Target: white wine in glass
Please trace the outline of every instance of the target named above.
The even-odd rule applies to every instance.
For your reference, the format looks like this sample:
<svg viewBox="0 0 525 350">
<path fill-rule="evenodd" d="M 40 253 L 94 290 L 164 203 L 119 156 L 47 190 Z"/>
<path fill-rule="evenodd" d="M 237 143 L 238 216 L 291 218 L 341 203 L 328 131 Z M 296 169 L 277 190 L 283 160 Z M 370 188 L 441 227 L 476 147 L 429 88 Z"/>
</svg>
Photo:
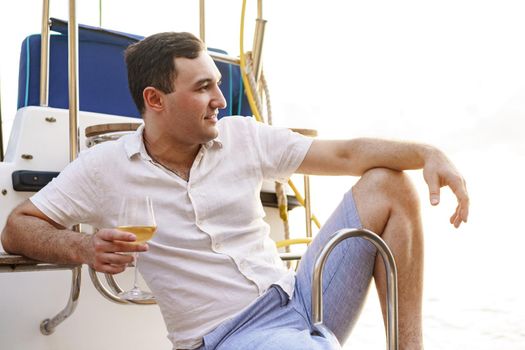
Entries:
<svg viewBox="0 0 525 350">
<path fill-rule="evenodd" d="M 134 234 L 136 237 L 136 241 L 129 243 L 137 245 L 145 243 L 150 240 L 153 236 L 156 230 L 156 226 L 118 226 L 117 229 L 123 231 L 129 232 Z"/>
<path fill-rule="evenodd" d="M 131 244 L 143 244 L 152 238 L 157 228 L 151 199 L 148 197 L 128 197 L 123 199 L 120 209 L 118 218 L 117 229 L 132 233 L 136 236 L 136 240 Z M 138 286 L 138 252 L 133 252 L 135 264 L 134 279 L 134 285 L 131 290 L 120 292 L 119 296 L 127 300 L 145 300 L 154 298 L 150 292 L 142 291 Z"/>
</svg>

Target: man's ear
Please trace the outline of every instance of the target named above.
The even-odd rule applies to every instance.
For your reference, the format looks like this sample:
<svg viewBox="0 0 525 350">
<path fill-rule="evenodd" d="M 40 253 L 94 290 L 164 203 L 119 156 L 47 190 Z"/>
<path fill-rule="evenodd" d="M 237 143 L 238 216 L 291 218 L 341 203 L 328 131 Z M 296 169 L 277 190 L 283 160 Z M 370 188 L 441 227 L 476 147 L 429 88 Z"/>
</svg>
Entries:
<svg viewBox="0 0 525 350">
<path fill-rule="evenodd" d="M 143 92 L 143 97 L 146 108 L 150 108 L 158 112 L 162 110 L 164 107 L 164 94 L 155 88 L 153 87 L 146 87 Z"/>
</svg>

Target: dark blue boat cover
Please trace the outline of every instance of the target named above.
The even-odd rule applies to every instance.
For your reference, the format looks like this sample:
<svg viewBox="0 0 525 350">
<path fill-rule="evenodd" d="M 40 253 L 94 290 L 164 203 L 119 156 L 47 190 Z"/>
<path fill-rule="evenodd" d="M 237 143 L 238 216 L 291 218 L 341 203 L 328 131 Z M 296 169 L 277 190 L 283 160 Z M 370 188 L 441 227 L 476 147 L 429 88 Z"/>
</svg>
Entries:
<svg viewBox="0 0 525 350">
<path fill-rule="evenodd" d="M 144 38 L 141 36 L 83 25 L 79 25 L 79 110 L 140 118 L 139 114 L 129 92 L 127 81 L 127 75 L 123 53 L 128 45 Z M 50 39 L 49 80 L 49 107 L 68 109 L 68 36 L 67 22 L 52 18 L 51 30 L 58 34 L 52 34 Z M 41 40 L 40 33 L 26 37 L 22 44 L 19 72 L 18 103 L 18 108 L 39 105 L 40 56 Z M 215 62 L 222 75 L 221 89 L 228 104 L 227 108 L 219 112 L 219 118 L 228 115 L 252 115 L 245 95 L 239 67 L 235 65 L 219 62 Z M 224 53 L 224 51 L 209 48 L 209 50 Z"/>
</svg>

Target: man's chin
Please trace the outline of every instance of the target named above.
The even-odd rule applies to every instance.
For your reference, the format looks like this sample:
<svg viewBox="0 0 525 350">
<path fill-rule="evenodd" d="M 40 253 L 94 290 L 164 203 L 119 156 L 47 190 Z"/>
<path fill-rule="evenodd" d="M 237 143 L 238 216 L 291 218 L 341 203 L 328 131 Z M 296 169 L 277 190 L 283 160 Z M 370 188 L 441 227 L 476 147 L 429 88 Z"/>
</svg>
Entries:
<svg viewBox="0 0 525 350">
<path fill-rule="evenodd" d="M 205 143 L 213 140 L 217 138 L 219 134 L 218 129 L 215 127 L 209 129 L 206 136 L 206 140 Z"/>
</svg>

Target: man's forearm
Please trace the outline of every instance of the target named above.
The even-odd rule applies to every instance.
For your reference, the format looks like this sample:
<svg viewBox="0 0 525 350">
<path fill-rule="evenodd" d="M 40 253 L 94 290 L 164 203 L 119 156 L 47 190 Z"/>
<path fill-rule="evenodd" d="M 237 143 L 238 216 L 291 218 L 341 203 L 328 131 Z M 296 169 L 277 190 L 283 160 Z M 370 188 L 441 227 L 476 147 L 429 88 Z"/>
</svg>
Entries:
<svg viewBox="0 0 525 350">
<path fill-rule="evenodd" d="M 58 229 L 46 221 L 37 217 L 26 215 L 19 213 L 14 213 L 9 217 L 2 234 L 2 244 L 5 250 L 10 253 L 23 255 L 29 258 L 52 263 L 71 264 L 75 264 L 86 263 L 85 253 L 90 237 L 85 234 L 64 229 Z"/>
<path fill-rule="evenodd" d="M 359 138 L 350 140 L 314 140 L 312 145 L 305 159 L 299 168 L 297 172 L 318 175 L 345 175 L 360 176 L 372 168 L 388 168 L 394 170 L 404 170 L 421 169 L 425 165 L 425 161 L 435 153 L 440 153 L 437 149 L 427 145 L 414 143 L 367 138 Z"/>
<path fill-rule="evenodd" d="M 352 168 L 352 172 L 356 175 L 360 175 L 373 168 L 381 167 L 399 171 L 406 170 L 420 169 L 424 167 L 425 161 L 431 154 L 439 151 L 433 147 L 423 144 L 407 142 L 365 138 L 361 138 L 347 141 L 347 155 L 348 163 Z"/>
</svg>

